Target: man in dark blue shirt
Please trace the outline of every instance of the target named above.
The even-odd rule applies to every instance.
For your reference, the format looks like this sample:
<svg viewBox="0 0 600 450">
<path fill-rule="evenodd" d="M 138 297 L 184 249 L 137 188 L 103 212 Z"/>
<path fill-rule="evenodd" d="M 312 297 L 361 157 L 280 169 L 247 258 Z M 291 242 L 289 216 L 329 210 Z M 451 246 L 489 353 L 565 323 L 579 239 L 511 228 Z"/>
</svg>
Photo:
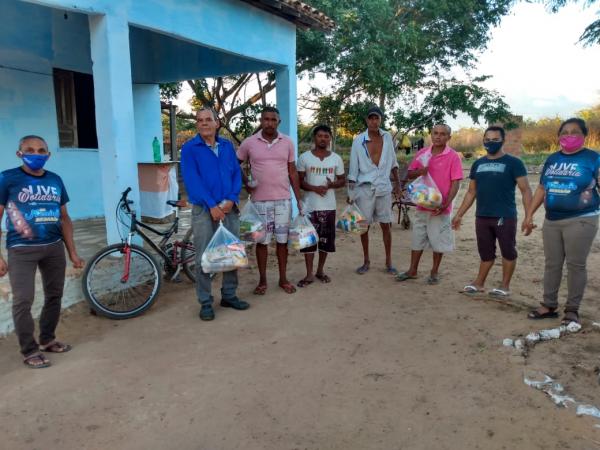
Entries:
<svg viewBox="0 0 600 450">
<path fill-rule="evenodd" d="M 0 173 L 0 219 L 6 213 L 8 262 L 0 255 L 0 278 L 8 272 L 10 281 L 13 300 L 12 310 L 15 329 L 26 366 L 33 368 L 49 367 L 50 362 L 42 352 L 65 353 L 72 347 L 55 339 L 55 332 L 60 315 L 66 265 L 64 246 L 75 268 L 82 268 L 84 263 L 78 256 L 73 239 L 73 226 L 65 205 L 69 200 L 64 184 L 59 176 L 42 168 L 50 156 L 45 139 L 31 135 L 20 139 L 17 155 L 23 162 L 22 166 Z M 38 266 L 41 274 L 45 299 L 40 318 L 39 345 L 34 336 L 34 323 L 31 313 L 35 290 L 35 274 Z"/>
<path fill-rule="evenodd" d="M 201 305 L 200 320 L 214 320 L 214 312 L 212 307 L 213 299 L 211 292 L 211 274 L 202 272 L 201 257 L 222 220 L 227 230 L 239 237 L 239 221 L 237 205 L 241 188 L 241 171 L 232 142 L 217 135 L 219 123 L 216 113 L 211 108 L 202 108 L 197 113 L 197 125 L 198 135 L 183 145 L 181 156 L 181 168 L 184 182 L 189 200 L 193 205 L 192 214 L 192 223 L 196 256 L 196 288 L 198 300 Z M 247 309 L 250 305 L 236 296 L 238 283 L 237 270 L 222 273 L 221 306 L 241 310 Z"/>
<path fill-rule="evenodd" d="M 515 185 L 520 189 L 525 211 L 531 202 L 532 194 L 528 181 L 526 168 L 520 159 L 502 152 L 502 148 L 505 138 L 505 132 L 502 127 L 490 126 L 484 133 L 483 144 L 487 154 L 472 165 L 469 188 L 458 211 L 452 221 L 453 228 L 458 230 L 464 215 L 476 199 L 476 233 L 478 249 L 481 260 L 478 276 L 471 284 L 464 287 L 463 292 L 470 295 L 483 292 L 486 279 L 496 257 L 496 241 L 498 242 L 503 260 L 502 264 L 503 274 L 501 287 L 490 290 L 489 295 L 504 298 L 510 296 L 510 282 L 516 266 L 517 254 L 516 246 L 517 212 L 515 197 Z"/>
</svg>

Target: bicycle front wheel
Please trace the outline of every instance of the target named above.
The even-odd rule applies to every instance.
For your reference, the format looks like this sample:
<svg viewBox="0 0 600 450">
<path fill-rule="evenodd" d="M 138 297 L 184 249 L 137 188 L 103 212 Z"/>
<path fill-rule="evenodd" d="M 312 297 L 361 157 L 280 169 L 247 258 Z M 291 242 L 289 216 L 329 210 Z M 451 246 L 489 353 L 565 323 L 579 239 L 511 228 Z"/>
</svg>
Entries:
<svg viewBox="0 0 600 450">
<path fill-rule="evenodd" d="M 186 233 L 183 239 L 182 244 L 181 257 L 183 270 L 187 277 L 194 283 L 196 282 L 196 269 L 195 250 L 193 240 L 193 230 L 191 227 Z"/>
<path fill-rule="evenodd" d="M 138 316 L 149 308 L 155 301 L 161 286 L 161 269 L 153 256 L 141 247 L 134 245 L 130 245 L 129 267 L 127 271 L 126 244 L 121 243 L 108 246 L 100 251 L 90 260 L 83 274 L 82 285 L 84 294 L 91 306 L 97 313 L 113 319 L 126 319 Z"/>
</svg>

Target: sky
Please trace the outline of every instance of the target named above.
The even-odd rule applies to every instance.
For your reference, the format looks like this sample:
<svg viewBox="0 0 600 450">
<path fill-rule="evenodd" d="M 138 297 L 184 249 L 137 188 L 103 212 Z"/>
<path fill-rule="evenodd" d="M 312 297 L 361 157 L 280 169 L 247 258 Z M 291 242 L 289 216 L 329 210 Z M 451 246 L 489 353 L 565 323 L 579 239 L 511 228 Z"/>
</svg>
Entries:
<svg viewBox="0 0 600 450">
<path fill-rule="evenodd" d="M 500 25 L 490 31 L 491 38 L 487 48 L 480 56 L 478 66 L 473 75 L 492 75 L 484 84 L 486 88 L 495 90 L 502 95 L 514 114 L 533 119 L 558 116 L 565 117 L 574 115 L 577 111 L 600 103 L 600 44 L 590 47 L 585 47 L 577 41 L 587 25 L 597 18 L 598 3 L 590 9 L 576 4 L 570 4 L 554 14 L 547 12 L 542 4 L 520 2 L 515 5 L 510 15 L 504 17 Z M 298 95 L 307 92 L 311 83 L 321 87 L 327 86 L 326 78 L 317 76 L 315 80 L 309 82 L 306 77 L 298 81 Z M 455 119 L 447 118 L 448 123 L 455 129 L 474 125 L 468 116 L 460 116 Z M 186 84 L 184 91 L 176 103 L 182 108 L 189 111 L 190 91 Z M 299 118 L 305 122 L 311 122 L 311 111 L 299 110 Z M 267 101 L 274 102 L 273 91 Z"/>
<path fill-rule="evenodd" d="M 597 8 L 587 8 L 571 4 L 555 14 L 548 13 L 541 4 L 518 3 L 509 16 L 504 17 L 499 27 L 492 30 L 488 48 L 479 59 L 478 73 L 493 76 L 484 84 L 488 88 L 494 89 L 504 96 L 505 100 L 515 114 L 534 119 L 558 116 L 563 117 L 570 116 L 580 110 L 600 103 L 600 45 L 585 48 L 577 41 L 586 26 L 594 20 Z M 449 123 L 455 127 L 472 125 L 470 118 L 460 117 L 456 120 L 449 119 Z"/>
</svg>

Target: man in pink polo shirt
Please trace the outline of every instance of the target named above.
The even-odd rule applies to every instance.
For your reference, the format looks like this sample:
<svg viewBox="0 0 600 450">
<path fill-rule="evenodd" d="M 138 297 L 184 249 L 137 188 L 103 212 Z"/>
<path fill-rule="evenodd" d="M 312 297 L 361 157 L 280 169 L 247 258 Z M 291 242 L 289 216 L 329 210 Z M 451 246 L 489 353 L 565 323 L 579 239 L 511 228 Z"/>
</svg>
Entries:
<svg viewBox="0 0 600 450">
<path fill-rule="evenodd" d="M 259 282 L 254 291 L 254 295 L 265 295 L 267 288 L 266 268 L 268 255 L 268 244 L 274 235 L 276 240 L 276 250 L 279 268 L 279 285 L 286 293 L 291 294 L 295 292 L 295 287 L 287 279 L 286 273 L 288 252 L 287 244 L 288 234 L 291 218 L 291 202 L 290 185 L 298 202 L 300 198 L 300 185 L 295 163 L 295 152 L 293 143 L 290 138 L 277 130 L 280 120 L 279 111 L 273 107 L 265 107 L 262 111 L 260 120 L 261 130 L 243 141 L 237 152 L 238 159 L 242 162 L 249 160 L 254 184 L 250 186 L 246 176 L 242 177 L 244 184 L 257 210 L 267 225 L 267 231 L 264 241 L 256 244 L 256 255 L 260 278 Z"/>
<path fill-rule="evenodd" d="M 451 128 L 445 124 L 438 124 L 433 127 L 431 133 L 432 145 L 422 149 L 416 154 L 408 169 L 408 178 L 412 180 L 428 173 L 434 180 L 442 194 L 442 204 L 435 210 L 429 210 L 421 207 L 417 207 L 412 233 L 412 243 L 411 262 L 409 270 L 397 275 L 397 281 L 403 281 L 416 278 L 420 260 L 424 250 L 430 246 L 433 251 L 433 265 L 427 281 L 428 284 L 436 284 L 440 281 L 438 273 L 443 254 L 454 250 L 454 233 L 451 226 L 451 219 L 452 203 L 459 190 L 460 181 L 463 177 L 461 161 L 458 153 L 447 145 L 451 135 Z"/>
</svg>

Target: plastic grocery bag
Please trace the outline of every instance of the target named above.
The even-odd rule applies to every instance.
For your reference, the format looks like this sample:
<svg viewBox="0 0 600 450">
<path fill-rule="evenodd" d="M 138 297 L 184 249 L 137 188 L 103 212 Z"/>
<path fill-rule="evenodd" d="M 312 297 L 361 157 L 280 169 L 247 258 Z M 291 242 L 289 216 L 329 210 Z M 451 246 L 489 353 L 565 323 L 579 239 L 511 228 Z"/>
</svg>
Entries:
<svg viewBox="0 0 600 450">
<path fill-rule="evenodd" d="M 410 200 L 417 205 L 429 209 L 437 209 L 442 203 L 442 194 L 432 177 L 427 173 L 426 175 L 420 176 L 408 185 L 407 189 Z"/>
<path fill-rule="evenodd" d="M 292 222 L 288 238 L 288 245 L 295 250 L 299 250 L 316 245 L 318 241 L 318 236 L 316 230 L 306 215 L 299 214 Z"/>
<path fill-rule="evenodd" d="M 251 200 L 248 200 L 244 207 L 242 209 L 240 216 L 240 239 L 247 243 L 251 243 L 262 242 L 266 235 L 266 225 L 256 208 Z"/>
<path fill-rule="evenodd" d="M 340 230 L 346 232 L 362 234 L 368 230 L 369 226 L 367 219 L 355 203 L 354 203 L 347 206 L 337 221 L 336 227 Z"/>
<path fill-rule="evenodd" d="M 204 273 L 225 272 L 248 266 L 248 260 L 244 244 L 225 227 L 222 221 L 208 244 L 201 258 L 201 265 Z"/>
</svg>

